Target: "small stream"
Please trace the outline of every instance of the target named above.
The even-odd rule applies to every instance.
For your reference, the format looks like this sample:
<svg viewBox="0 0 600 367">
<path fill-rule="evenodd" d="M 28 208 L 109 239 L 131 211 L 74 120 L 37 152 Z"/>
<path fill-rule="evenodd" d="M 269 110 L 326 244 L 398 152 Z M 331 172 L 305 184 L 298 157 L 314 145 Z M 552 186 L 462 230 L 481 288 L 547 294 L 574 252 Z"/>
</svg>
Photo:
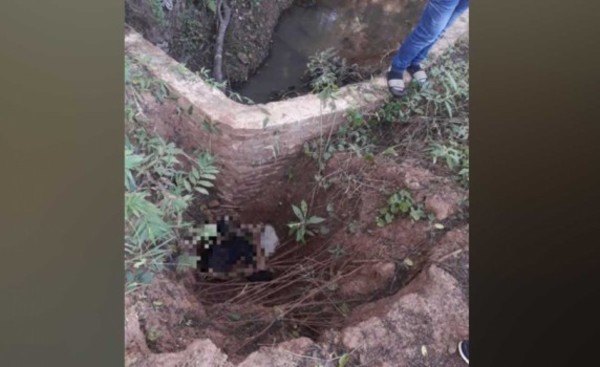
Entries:
<svg viewBox="0 0 600 367">
<path fill-rule="evenodd" d="M 308 6 L 294 5 L 283 13 L 275 30 L 269 56 L 254 76 L 235 90 L 257 103 L 265 103 L 271 101 L 275 92 L 301 86 L 304 73 L 310 56 L 332 47 L 350 63 L 355 63 L 361 66 L 377 66 L 381 70 L 387 67 L 387 62 L 402 40 L 417 21 L 426 0 L 317 0 L 315 5 Z"/>
</svg>

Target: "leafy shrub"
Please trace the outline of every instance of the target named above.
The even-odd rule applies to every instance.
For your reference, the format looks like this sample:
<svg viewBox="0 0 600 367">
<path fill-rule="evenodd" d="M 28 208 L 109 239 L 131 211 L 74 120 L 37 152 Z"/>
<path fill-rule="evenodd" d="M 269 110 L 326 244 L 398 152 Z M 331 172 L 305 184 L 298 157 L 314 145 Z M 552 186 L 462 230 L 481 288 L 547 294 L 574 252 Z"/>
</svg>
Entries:
<svg viewBox="0 0 600 367">
<path fill-rule="evenodd" d="M 419 204 L 414 202 L 411 194 L 403 189 L 391 195 L 388 199 L 387 206 L 379 210 L 379 212 L 376 218 L 376 222 L 379 227 L 382 227 L 390 223 L 400 214 L 409 216 L 412 220 L 417 221 L 426 217 L 423 207 Z"/>
<path fill-rule="evenodd" d="M 129 292 L 152 281 L 154 274 L 163 270 L 165 263 L 173 253 L 181 232 L 190 228 L 191 224 L 184 219 L 184 214 L 196 194 L 208 195 L 218 172 L 214 159 L 210 154 L 203 152 L 192 155 L 187 154 L 173 143 L 169 143 L 160 137 L 147 132 L 143 122 L 142 95 L 149 92 L 161 103 L 168 95 L 168 89 L 161 83 L 150 77 L 141 66 L 126 58 L 125 63 L 125 84 L 126 128 L 124 171 L 125 205 L 125 249 L 126 291 Z"/>
</svg>

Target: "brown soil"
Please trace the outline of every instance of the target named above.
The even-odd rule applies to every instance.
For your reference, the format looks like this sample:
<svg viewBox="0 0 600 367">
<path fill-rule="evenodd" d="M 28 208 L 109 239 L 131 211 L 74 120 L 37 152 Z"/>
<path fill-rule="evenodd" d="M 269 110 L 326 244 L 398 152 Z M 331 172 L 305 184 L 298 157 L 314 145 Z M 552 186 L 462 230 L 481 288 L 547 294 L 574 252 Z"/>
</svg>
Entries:
<svg viewBox="0 0 600 367">
<path fill-rule="evenodd" d="M 284 177 L 266 183 L 262 192 L 244 208 L 223 206 L 214 198 L 199 198 L 188 214 L 197 222 L 223 214 L 237 215 L 243 223 L 272 223 L 283 241 L 270 262 L 276 278 L 268 283 L 249 283 L 236 280 L 218 282 L 190 273 L 167 273 L 159 276 L 147 287 L 136 291 L 126 297 L 126 365 L 131 366 L 311 366 L 317 364 L 334 367 L 342 354 L 348 353 L 353 357 L 347 366 L 460 366 L 454 345 L 468 334 L 468 192 L 451 180 L 447 172 L 407 150 L 394 157 L 377 154 L 373 160 L 360 159 L 349 153 L 337 153 L 328 161 L 323 174 L 331 185 L 327 188 L 316 186 L 317 162 L 302 155 L 295 160 Z M 384 206 L 389 195 L 397 189 L 406 189 L 432 216 L 432 220 L 415 221 L 401 216 L 383 228 L 377 227 L 374 220 L 378 209 Z M 287 224 L 295 218 L 290 206 L 303 200 L 308 203 L 310 214 L 326 218 L 327 233 L 309 238 L 305 244 L 295 243 L 287 234 Z M 175 102 L 158 105 L 149 101 L 148 105 L 159 110 L 154 120 L 146 122 L 159 132 L 167 124 L 179 124 Z M 390 136 L 412 134 L 424 124 L 417 122 L 398 125 Z M 164 136 L 186 150 L 185 137 Z M 441 222 L 445 229 L 433 227 Z"/>
<path fill-rule="evenodd" d="M 237 214 L 243 222 L 271 222 L 285 239 L 270 263 L 277 277 L 270 283 L 248 283 L 239 281 L 217 282 L 187 274 L 175 274 L 159 277 L 150 287 L 131 296 L 128 304 L 136 310 L 147 347 L 154 353 L 180 352 L 197 339 L 208 338 L 234 362 L 238 363 L 260 347 L 303 337 L 329 343 L 326 331 L 339 329 L 384 312 L 387 308 L 376 300 L 389 304 L 397 295 L 398 290 L 407 284 L 430 262 L 433 255 L 442 256 L 431 250 L 446 243 L 465 242 L 464 222 L 456 219 L 466 192 L 449 179 L 437 176 L 414 160 L 395 161 L 378 156 L 372 163 L 347 154 L 337 154 L 329 162 L 324 173 L 335 183 L 328 189 L 314 189 L 315 161 L 300 158 L 291 169 L 289 175 L 276 185 L 269 184 L 253 205 L 241 209 L 211 208 L 206 203 L 196 214 L 204 218 L 217 214 Z M 408 188 L 417 201 L 434 210 L 433 214 L 444 219 L 444 223 L 460 224 L 459 240 L 450 238 L 427 221 L 415 222 L 407 218 L 399 218 L 381 229 L 373 223 L 377 210 L 383 206 L 389 194 L 399 188 Z M 304 199 L 309 203 L 311 214 L 327 218 L 328 235 L 311 237 L 304 245 L 287 239 L 286 225 L 293 217 L 290 204 L 297 204 Z M 451 263 L 453 258 L 443 258 L 442 266 L 461 272 L 458 277 L 463 288 L 467 287 L 464 269 Z M 345 255 L 336 258 L 328 251 L 337 244 Z M 435 197 L 438 205 L 426 205 Z M 334 212 L 326 211 L 329 203 Z"/>
</svg>

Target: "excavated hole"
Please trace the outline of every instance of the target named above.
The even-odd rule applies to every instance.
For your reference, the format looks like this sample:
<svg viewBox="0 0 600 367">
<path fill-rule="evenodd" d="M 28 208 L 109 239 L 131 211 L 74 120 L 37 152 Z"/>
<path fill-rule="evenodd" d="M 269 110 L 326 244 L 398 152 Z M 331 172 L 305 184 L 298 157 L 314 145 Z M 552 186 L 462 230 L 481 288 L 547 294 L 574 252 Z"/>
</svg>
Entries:
<svg viewBox="0 0 600 367">
<path fill-rule="evenodd" d="M 348 326 L 347 317 L 353 308 L 394 294 L 421 270 L 420 254 L 415 253 L 410 257 L 416 260 L 414 266 L 408 267 L 399 259 L 391 260 L 396 263 L 394 275 L 382 288 L 367 295 L 355 296 L 344 296 L 339 293 L 339 287 L 342 282 L 349 280 L 366 266 L 372 265 L 374 261 L 354 256 L 360 252 L 345 244 L 334 243 L 332 239 L 337 231 L 348 231 L 348 224 L 356 219 L 360 197 L 349 197 L 341 190 L 315 190 L 314 177 L 317 163 L 304 157 L 292 164 L 287 177 L 277 184 L 269 183 L 262 194 L 251 204 L 234 210 L 230 208 L 200 209 L 192 215 L 199 221 L 209 217 L 233 215 L 243 224 L 270 223 L 275 227 L 282 243 L 268 263 L 275 275 L 273 280 L 268 282 L 249 282 L 245 280 L 216 280 L 196 273 L 195 280 L 184 283 L 205 307 L 212 326 L 224 335 L 226 340 L 216 344 L 235 360 L 244 357 L 264 345 L 270 345 L 300 337 L 307 337 L 317 341 L 324 331 Z M 294 217 L 290 205 L 297 204 L 303 199 L 309 203 L 310 215 L 317 215 L 327 219 L 328 234 L 310 237 L 305 244 L 297 243 L 288 234 L 287 225 Z M 344 256 L 336 256 L 331 250 L 338 245 L 343 248 Z M 328 205 L 336 208 L 334 217 L 327 210 Z"/>
</svg>

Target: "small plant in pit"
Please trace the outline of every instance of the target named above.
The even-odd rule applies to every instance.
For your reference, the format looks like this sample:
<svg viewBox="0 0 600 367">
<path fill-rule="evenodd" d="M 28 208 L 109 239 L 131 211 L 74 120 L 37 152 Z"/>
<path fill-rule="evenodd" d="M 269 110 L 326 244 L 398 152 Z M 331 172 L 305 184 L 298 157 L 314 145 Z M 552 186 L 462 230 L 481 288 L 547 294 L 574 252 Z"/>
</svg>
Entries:
<svg viewBox="0 0 600 367">
<path fill-rule="evenodd" d="M 306 202 L 303 199 L 299 207 L 295 205 L 292 205 L 292 208 L 297 220 L 293 222 L 288 223 L 288 227 L 290 228 L 290 235 L 295 234 L 295 238 L 297 242 L 305 243 L 305 236 L 313 236 L 316 232 L 312 228 L 312 226 L 321 223 L 326 219 L 316 216 L 308 216 L 308 207 Z"/>
<path fill-rule="evenodd" d="M 417 221 L 426 217 L 423 207 L 419 204 L 414 202 L 411 193 L 403 189 L 396 192 L 389 197 L 387 202 L 387 206 L 379 210 L 379 212 L 376 218 L 376 222 L 379 227 L 382 227 L 390 223 L 399 215 L 408 215 L 412 220 Z"/>
</svg>

